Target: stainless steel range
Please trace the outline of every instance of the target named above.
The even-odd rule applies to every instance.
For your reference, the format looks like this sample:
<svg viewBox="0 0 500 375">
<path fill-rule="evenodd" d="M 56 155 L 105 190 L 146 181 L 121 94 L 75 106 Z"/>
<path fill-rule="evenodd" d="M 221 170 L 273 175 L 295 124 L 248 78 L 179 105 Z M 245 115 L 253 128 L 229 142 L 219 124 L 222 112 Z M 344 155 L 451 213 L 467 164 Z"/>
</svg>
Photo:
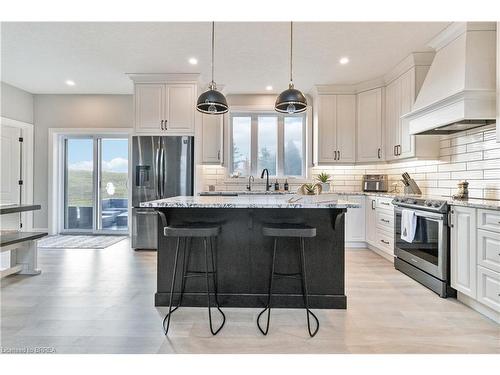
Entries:
<svg viewBox="0 0 500 375">
<path fill-rule="evenodd" d="M 449 207 L 446 200 L 421 197 L 396 197 L 392 202 L 395 207 L 394 213 L 395 217 L 394 223 L 395 227 L 394 252 L 396 256 L 395 261 L 395 268 L 411 277 L 435 292 L 444 298 L 456 296 L 456 291 L 450 287 L 450 270 L 449 247 L 450 242 L 449 219 Z M 404 209 L 410 211 L 409 215 L 415 219 L 413 222 L 416 226 L 413 239 L 409 241 L 402 236 L 402 218 Z"/>
</svg>

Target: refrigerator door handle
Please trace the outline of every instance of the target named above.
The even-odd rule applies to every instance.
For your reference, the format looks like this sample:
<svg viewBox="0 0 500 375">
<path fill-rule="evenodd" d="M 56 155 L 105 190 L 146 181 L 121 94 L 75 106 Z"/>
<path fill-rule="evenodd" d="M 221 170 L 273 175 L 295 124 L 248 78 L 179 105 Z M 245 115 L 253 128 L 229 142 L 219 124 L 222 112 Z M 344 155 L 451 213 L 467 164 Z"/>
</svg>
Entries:
<svg viewBox="0 0 500 375">
<path fill-rule="evenodd" d="M 155 156 L 156 161 L 155 176 L 157 184 L 156 189 L 156 199 L 159 199 L 160 197 L 160 165 L 159 167 L 160 159 L 160 148 L 156 149 L 156 158 Z"/>
<path fill-rule="evenodd" d="M 164 198 L 165 190 L 164 184 L 165 180 L 165 158 L 164 145 L 162 139 L 160 139 L 160 177 L 160 198 L 162 199 Z"/>
</svg>

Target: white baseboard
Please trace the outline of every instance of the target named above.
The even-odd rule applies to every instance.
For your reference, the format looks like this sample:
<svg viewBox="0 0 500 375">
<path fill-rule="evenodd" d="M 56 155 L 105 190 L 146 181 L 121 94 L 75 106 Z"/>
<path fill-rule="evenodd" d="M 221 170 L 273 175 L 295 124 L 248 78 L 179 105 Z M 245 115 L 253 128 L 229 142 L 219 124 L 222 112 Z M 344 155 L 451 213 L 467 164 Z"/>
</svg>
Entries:
<svg viewBox="0 0 500 375">
<path fill-rule="evenodd" d="M 393 263 L 394 263 L 394 256 L 385 252 L 385 251 L 379 249 L 372 245 L 368 244 L 367 243 L 367 247 L 382 257 Z"/>
<path fill-rule="evenodd" d="M 367 246 L 366 242 L 360 241 L 362 242 L 352 241 L 353 242 L 349 241 L 350 242 L 345 242 L 345 247 L 348 248 L 361 248 L 366 249 L 367 247 Z"/>
<path fill-rule="evenodd" d="M 487 306 L 480 303 L 474 299 L 460 292 L 457 292 L 457 299 L 464 304 L 476 311 L 499 324 L 500 324 L 500 314 Z"/>
</svg>

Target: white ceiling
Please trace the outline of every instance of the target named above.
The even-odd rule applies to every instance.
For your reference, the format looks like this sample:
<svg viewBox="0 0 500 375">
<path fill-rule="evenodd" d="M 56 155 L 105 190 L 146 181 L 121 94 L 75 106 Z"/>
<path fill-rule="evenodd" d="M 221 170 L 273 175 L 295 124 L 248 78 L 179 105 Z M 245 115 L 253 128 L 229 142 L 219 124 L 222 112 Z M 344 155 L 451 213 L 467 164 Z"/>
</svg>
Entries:
<svg viewBox="0 0 500 375">
<path fill-rule="evenodd" d="M 47 22 L 43 23 L 2 23 L 1 64 L 2 80 L 33 93 L 102 93 L 125 94 L 132 93 L 132 83 L 125 73 L 201 73 L 201 82 L 210 81 L 210 37 L 211 24 L 207 22 L 159 23 L 63 23 Z M 411 52 L 429 50 L 426 43 L 449 24 L 445 22 L 404 22 L 399 23 L 381 22 L 311 22 L 294 24 L 294 80 L 297 88 L 307 92 L 316 84 L 355 83 L 381 76 Z M 289 24 L 281 22 L 256 22 L 252 23 L 216 23 L 216 47 L 215 80 L 219 85 L 225 85 L 227 93 L 262 93 L 266 85 L 272 85 L 276 93 L 285 88 L 288 82 Z M 349 65 L 340 65 L 338 61 L 343 55 L 350 58 Z M 188 65 L 187 59 L 195 56 L 199 61 L 197 66 Z M 77 84 L 71 88 L 64 84 L 68 78 Z"/>
</svg>

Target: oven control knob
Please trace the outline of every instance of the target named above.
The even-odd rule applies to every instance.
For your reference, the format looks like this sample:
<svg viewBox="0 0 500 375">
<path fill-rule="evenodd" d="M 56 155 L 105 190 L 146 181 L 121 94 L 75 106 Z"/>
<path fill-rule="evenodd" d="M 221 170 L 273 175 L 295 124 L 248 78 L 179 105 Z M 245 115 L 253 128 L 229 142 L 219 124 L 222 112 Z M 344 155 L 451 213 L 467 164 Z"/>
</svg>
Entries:
<svg viewBox="0 0 500 375">
<path fill-rule="evenodd" d="M 407 203 L 410 204 L 415 204 L 418 202 L 416 200 L 412 199 L 407 199 Z"/>
<path fill-rule="evenodd" d="M 430 207 L 434 204 L 430 201 L 425 201 L 425 205 L 429 207 Z"/>
<path fill-rule="evenodd" d="M 439 202 L 434 202 L 433 205 L 435 208 L 439 208 L 441 205 L 441 203 Z"/>
</svg>

